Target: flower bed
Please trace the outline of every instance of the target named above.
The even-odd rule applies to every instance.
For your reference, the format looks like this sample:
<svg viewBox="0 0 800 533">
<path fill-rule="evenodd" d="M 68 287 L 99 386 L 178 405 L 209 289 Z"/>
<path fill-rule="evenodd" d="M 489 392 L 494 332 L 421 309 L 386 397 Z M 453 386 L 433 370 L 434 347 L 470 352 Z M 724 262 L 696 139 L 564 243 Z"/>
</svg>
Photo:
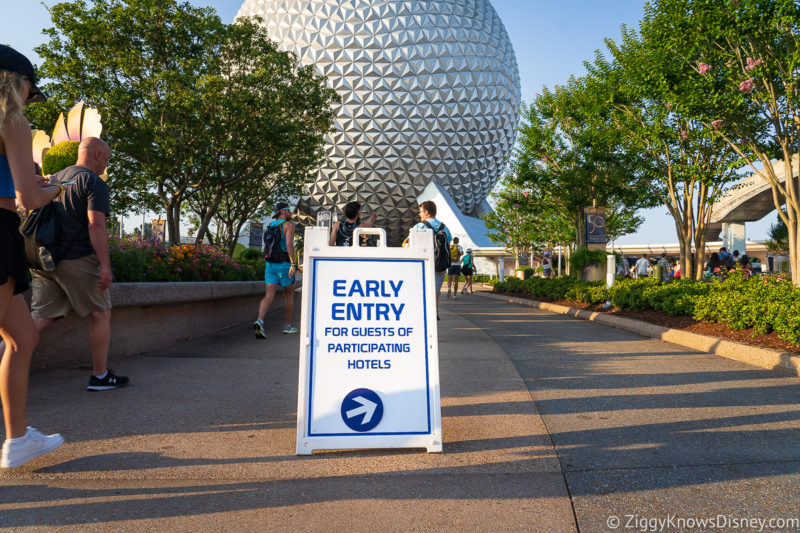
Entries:
<svg viewBox="0 0 800 533">
<path fill-rule="evenodd" d="M 132 237 L 121 238 L 112 236 L 109 239 L 109 251 L 113 273 L 117 282 L 167 282 L 190 281 L 256 281 L 263 280 L 264 262 L 256 260 L 235 260 L 211 246 L 186 244 L 178 246 L 169 246 L 154 240 L 148 240 Z"/>
<path fill-rule="evenodd" d="M 532 278 L 524 281 L 514 278 L 495 284 L 495 291 L 521 293 L 552 300 L 565 300 L 586 303 L 598 303 L 609 301 L 618 308 L 627 311 L 653 310 L 671 315 L 690 316 L 696 320 L 725 324 L 732 330 L 753 329 L 753 336 L 774 331 L 778 337 L 795 344 L 800 344 L 800 288 L 794 287 L 786 275 L 762 275 L 746 279 L 744 275 L 732 274 L 723 279 L 709 279 L 701 281 L 675 280 L 660 282 L 652 278 L 638 279 L 619 279 L 610 289 L 606 289 L 604 282 L 585 282 L 566 277 L 550 279 L 542 278 Z"/>
</svg>

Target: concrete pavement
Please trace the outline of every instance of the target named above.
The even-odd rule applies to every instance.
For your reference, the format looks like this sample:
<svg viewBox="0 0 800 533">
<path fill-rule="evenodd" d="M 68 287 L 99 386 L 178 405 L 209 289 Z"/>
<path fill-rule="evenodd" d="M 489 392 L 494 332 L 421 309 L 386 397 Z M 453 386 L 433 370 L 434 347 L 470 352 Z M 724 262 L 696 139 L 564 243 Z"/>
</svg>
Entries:
<svg viewBox="0 0 800 533">
<path fill-rule="evenodd" d="M 23 529 L 166 531 L 230 530 L 243 531 L 407 531 L 484 530 L 489 524 L 493 530 L 575 531 L 575 522 L 563 476 L 549 437 L 524 384 L 510 361 L 481 330 L 456 314 L 446 312 L 441 322 L 440 351 L 444 454 L 428 454 L 420 450 L 328 452 L 306 457 L 295 456 L 298 361 L 298 336 L 281 335 L 282 308 L 268 314 L 266 342 L 253 337 L 250 323 L 119 362 L 117 369 L 132 377 L 128 388 L 102 393 L 84 392 L 87 369 L 53 371 L 33 375 L 29 405 L 29 422 L 47 432 L 60 431 L 68 441 L 62 448 L 19 469 L 0 473 L 0 525 Z"/>
<path fill-rule="evenodd" d="M 68 441 L 62 448 L 19 469 L 0 472 L 0 525 L 18 530 L 101 531 L 187 531 L 210 530 L 263 531 L 608 531 L 609 518 L 617 516 L 622 530 L 634 520 L 726 516 L 733 518 L 800 518 L 796 503 L 800 494 L 800 391 L 798 379 L 603 326 L 476 295 L 441 301 L 440 352 L 444 454 L 428 454 L 420 450 L 326 452 L 307 457 L 295 456 L 298 337 L 280 334 L 282 308 L 268 315 L 266 342 L 253 338 L 250 323 L 118 362 L 117 370 L 132 377 L 129 388 L 102 393 L 85 393 L 86 368 L 45 372 L 32 375 L 29 408 L 29 422 L 45 432 L 60 431 Z M 665 527 L 664 531 L 707 529 Z M 771 531 L 796 531 L 799 525 Z"/>
<path fill-rule="evenodd" d="M 758 522 L 734 528 L 733 519 L 777 519 L 765 531 L 800 531 L 800 381 L 796 378 L 593 323 L 494 300 L 457 299 L 448 307 L 480 328 L 507 354 L 523 379 L 555 445 L 573 503 L 580 531 L 610 531 L 617 518 L 623 531 L 625 524 L 653 531 L 761 530 Z M 724 527 L 700 526 L 698 520 L 713 518 Z M 665 520 L 665 529 L 652 528 L 657 519 Z"/>
</svg>

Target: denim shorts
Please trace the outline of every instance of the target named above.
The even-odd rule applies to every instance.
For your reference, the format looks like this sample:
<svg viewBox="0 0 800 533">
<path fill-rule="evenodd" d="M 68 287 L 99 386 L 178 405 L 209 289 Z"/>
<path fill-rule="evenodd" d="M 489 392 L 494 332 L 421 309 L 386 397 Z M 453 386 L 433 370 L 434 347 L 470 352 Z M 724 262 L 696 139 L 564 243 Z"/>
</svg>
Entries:
<svg viewBox="0 0 800 533">
<path fill-rule="evenodd" d="M 289 276 L 288 274 L 292 264 L 288 262 L 278 263 L 271 263 L 267 262 L 265 269 L 265 285 L 279 285 L 282 287 L 287 287 L 295 282 L 295 276 Z"/>
</svg>

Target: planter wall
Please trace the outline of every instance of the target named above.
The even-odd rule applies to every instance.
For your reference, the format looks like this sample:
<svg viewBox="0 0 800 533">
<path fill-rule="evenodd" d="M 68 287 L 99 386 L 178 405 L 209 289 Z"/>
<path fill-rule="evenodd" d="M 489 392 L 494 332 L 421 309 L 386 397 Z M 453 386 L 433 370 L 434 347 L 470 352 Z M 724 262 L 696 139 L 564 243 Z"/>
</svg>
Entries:
<svg viewBox="0 0 800 533">
<path fill-rule="evenodd" d="M 123 283 L 114 284 L 111 288 L 112 310 L 112 334 L 109 364 L 112 368 L 119 359 L 225 329 L 256 317 L 259 303 L 264 294 L 264 281 L 250 282 Z M 42 333 L 32 361 L 32 370 L 52 368 L 91 368 L 91 356 L 88 337 L 90 318 L 81 319 L 71 313 L 68 317 L 57 320 Z M 272 307 L 283 307 L 283 297 L 279 290 Z"/>
</svg>

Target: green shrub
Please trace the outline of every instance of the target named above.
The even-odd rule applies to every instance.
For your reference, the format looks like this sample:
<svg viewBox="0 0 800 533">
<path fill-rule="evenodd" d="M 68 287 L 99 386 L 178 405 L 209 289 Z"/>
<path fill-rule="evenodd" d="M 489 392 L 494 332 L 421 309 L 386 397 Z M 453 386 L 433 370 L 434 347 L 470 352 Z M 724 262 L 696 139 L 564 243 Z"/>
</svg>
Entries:
<svg viewBox="0 0 800 533">
<path fill-rule="evenodd" d="M 613 304 L 621 309 L 629 311 L 640 311 L 651 307 L 643 295 L 648 288 L 655 287 L 658 283 L 654 278 L 640 278 L 638 279 L 623 279 L 616 282 L 609 290 L 609 299 Z"/>
<path fill-rule="evenodd" d="M 585 303 L 601 303 L 606 301 L 607 297 L 607 292 L 604 281 L 586 282 L 580 281 L 576 281 L 574 285 L 566 292 L 565 299 L 569 301 L 575 301 Z"/>
<path fill-rule="evenodd" d="M 234 250 L 232 256 L 233 258 L 238 260 L 241 256 L 244 251 L 248 249 L 248 247 L 242 244 L 237 242 L 234 247 Z"/>
<path fill-rule="evenodd" d="M 740 275 L 731 274 L 726 280 L 715 280 L 709 283 L 710 289 L 708 293 L 697 298 L 693 315 L 694 319 L 727 324 L 732 329 L 737 330 L 753 328 L 753 335 L 764 334 L 773 331 L 781 338 L 797 343 L 800 339 L 800 331 L 796 326 L 800 320 L 797 304 L 800 299 L 800 290 L 792 285 L 789 279 L 782 275 L 759 276 L 746 280 Z"/>
<path fill-rule="evenodd" d="M 711 284 L 686 280 L 669 280 L 663 283 L 645 287 L 643 296 L 647 303 L 652 309 L 672 315 L 686 315 L 691 316 L 694 312 L 695 301 L 698 296 L 708 294 Z"/>
<path fill-rule="evenodd" d="M 506 282 L 495 284 L 496 290 L 520 293 L 528 293 L 536 297 L 590 303 L 599 303 L 608 300 L 621 309 L 631 311 L 651 309 L 672 315 L 686 315 L 702 321 L 723 323 L 736 330 L 752 328 L 755 335 L 775 332 L 780 338 L 800 345 L 800 288 L 793 286 L 788 276 L 782 274 L 757 276 L 747 279 L 740 270 L 728 274 L 725 279 L 711 278 L 707 281 L 671 280 L 661 283 L 652 278 L 628 279 L 619 279 L 610 289 L 606 289 L 603 282 L 585 282 L 566 277 L 558 278 L 533 278 L 524 281 L 509 277 Z"/>
<path fill-rule="evenodd" d="M 246 248 L 240 253 L 238 258 L 234 254 L 234 259 L 238 259 L 248 262 L 256 262 L 263 261 L 263 257 L 264 253 L 260 249 L 250 248 Z"/>
<path fill-rule="evenodd" d="M 45 154 L 42 163 L 42 170 L 45 175 L 54 174 L 68 167 L 76 164 L 78 155 L 78 148 L 80 143 L 77 141 L 63 141 L 48 150 Z"/>
</svg>

